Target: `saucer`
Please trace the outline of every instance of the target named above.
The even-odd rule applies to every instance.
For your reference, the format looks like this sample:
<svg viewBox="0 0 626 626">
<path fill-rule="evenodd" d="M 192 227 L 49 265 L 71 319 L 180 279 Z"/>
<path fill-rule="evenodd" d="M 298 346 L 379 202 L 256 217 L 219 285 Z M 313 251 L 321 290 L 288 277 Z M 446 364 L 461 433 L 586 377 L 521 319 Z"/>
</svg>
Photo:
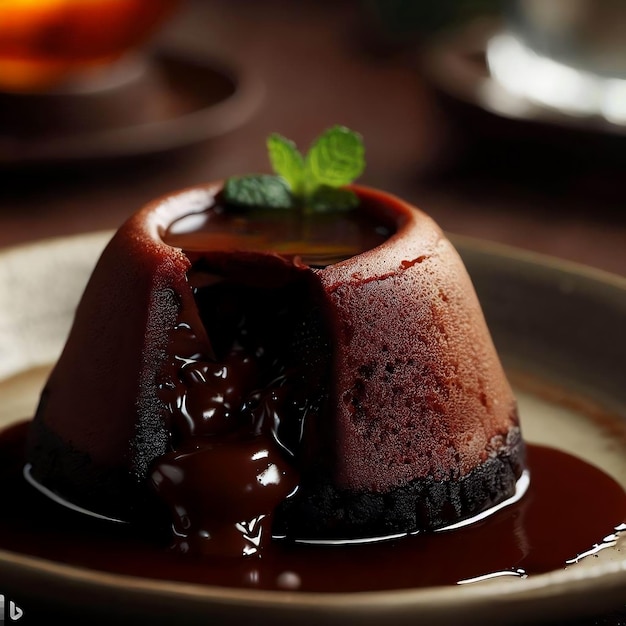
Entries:
<svg viewBox="0 0 626 626">
<path fill-rule="evenodd" d="M 257 76 L 227 60 L 179 46 L 163 46 L 146 53 L 143 57 L 126 59 L 105 77 L 94 80 L 94 84 L 72 85 L 66 89 L 41 93 L 0 93 L 0 112 L 4 112 L 0 128 L 0 168 L 22 167 L 37 164 L 75 163 L 100 159 L 115 159 L 161 153 L 209 141 L 239 127 L 255 113 L 263 99 L 264 86 Z"/>
<path fill-rule="evenodd" d="M 581 132 L 610 137 L 624 137 L 626 133 L 626 124 L 610 122 L 600 115 L 577 115 L 563 109 L 547 106 L 506 89 L 492 74 L 487 61 L 487 50 L 489 42 L 496 36 L 505 32 L 503 25 L 497 19 L 485 18 L 476 20 L 437 36 L 421 51 L 417 62 L 420 70 L 432 85 L 441 93 L 457 102 L 510 121 L 541 126 L 548 126 L 567 131 Z"/>
</svg>

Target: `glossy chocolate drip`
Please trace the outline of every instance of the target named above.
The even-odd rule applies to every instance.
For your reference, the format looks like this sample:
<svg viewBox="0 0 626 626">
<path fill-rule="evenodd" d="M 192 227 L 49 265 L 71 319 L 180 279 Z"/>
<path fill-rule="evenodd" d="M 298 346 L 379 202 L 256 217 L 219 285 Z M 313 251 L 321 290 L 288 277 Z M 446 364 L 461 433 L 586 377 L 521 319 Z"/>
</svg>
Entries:
<svg viewBox="0 0 626 626">
<path fill-rule="evenodd" d="M 175 451 L 158 459 L 151 473 L 150 480 L 157 493 L 169 507 L 173 518 L 174 546 L 183 553 L 206 554 L 213 556 L 257 556 L 268 545 L 273 510 L 297 485 L 297 475 L 284 460 L 269 438 L 260 436 L 247 438 L 235 436 L 230 439 L 223 437 L 216 440 L 198 437 L 190 439 Z"/>
<path fill-rule="evenodd" d="M 299 485 L 297 462 L 306 419 L 317 419 L 327 399 L 330 350 L 322 320 L 312 298 L 307 273 L 287 271 L 283 285 L 251 286 L 213 272 L 211 265 L 200 254 L 188 274 L 198 310 L 182 310 L 170 340 L 168 360 L 160 375 L 159 394 L 168 410 L 173 451 L 157 459 L 148 478 L 151 486 L 172 513 L 175 546 L 181 551 L 248 557 L 259 553 L 270 539 L 274 509 Z"/>
<path fill-rule="evenodd" d="M 307 546 L 272 541 L 264 550 L 262 559 L 209 558 L 172 551 L 167 542 L 143 528 L 104 522 L 68 510 L 45 497 L 26 483 L 22 477 L 24 443 L 29 423 L 23 422 L 0 433 L 0 492 L 5 503 L 0 520 L 0 548 L 92 569 L 155 579 L 172 580 L 229 587 L 330 592 L 341 592 L 412 588 L 458 583 L 495 575 L 530 576 L 568 567 L 579 555 L 611 546 L 604 539 L 626 520 L 626 491 L 613 478 L 577 457 L 555 449 L 533 445 L 528 445 L 528 462 L 532 478 L 529 490 L 522 500 L 479 522 L 458 530 L 429 533 L 376 544 L 344 546 Z"/>
</svg>

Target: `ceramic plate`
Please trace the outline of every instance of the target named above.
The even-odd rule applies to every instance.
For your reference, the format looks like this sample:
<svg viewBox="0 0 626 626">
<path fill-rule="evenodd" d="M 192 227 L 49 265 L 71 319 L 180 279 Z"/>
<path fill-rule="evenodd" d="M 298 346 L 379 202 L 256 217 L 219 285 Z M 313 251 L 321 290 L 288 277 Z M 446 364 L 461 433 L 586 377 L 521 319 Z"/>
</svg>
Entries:
<svg viewBox="0 0 626 626">
<path fill-rule="evenodd" d="M 0 594 L 21 607 L 25 615 L 59 615 L 79 623 L 223 624 L 330 625 L 350 623 L 454 625 L 527 623 L 595 615 L 626 608 L 626 537 L 620 536 L 616 544 L 567 568 L 522 579 L 497 579 L 468 585 L 373 593 L 317 594 L 229 589 L 119 576 L 25 556 L 7 551 L 0 551 Z M 521 251 L 464 238 L 452 237 L 473 279 L 498 348 L 518 396 L 526 439 L 559 447 L 600 466 L 626 488 L 626 338 L 626 279 Z M 47 372 L 62 347 L 77 302 L 96 259 L 112 233 L 106 232 L 64 239 L 57 239 L 0 252 L 0 424 L 4 425 L 31 416 Z"/>
</svg>

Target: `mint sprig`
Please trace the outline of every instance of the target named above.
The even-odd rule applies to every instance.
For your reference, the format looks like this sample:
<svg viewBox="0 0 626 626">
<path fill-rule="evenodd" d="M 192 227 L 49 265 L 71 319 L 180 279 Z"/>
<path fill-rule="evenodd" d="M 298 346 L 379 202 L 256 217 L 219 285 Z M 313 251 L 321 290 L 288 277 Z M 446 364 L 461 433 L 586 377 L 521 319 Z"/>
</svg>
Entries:
<svg viewBox="0 0 626 626">
<path fill-rule="evenodd" d="M 286 180 L 277 176 L 265 175 L 251 175 L 247 176 L 233 177 L 226 180 L 224 188 L 224 195 L 227 201 L 245 206 L 269 207 L 280 209 L 287 209 L 292 207 L 293 203 L 292 193 Z"/>
<path fill-rule="evenodd" d="M 365 168 L 364 145 L 360 135 L 343 126 L 333 126 L 320 135 L 313 143 L 304 157 L 293 142 L 277 133 L 270 134 L 267 141 L 269 160 L 276 175 L 252 175 L 228 178 L 224 187 L 224 199 L 227 203 L 247 207 L 283 209 L 298 209 L 305 213 L 349 210 L 359 204 L 357 196 L 345 187 L 359 177 Z"/>
<path fill-rule="evenodd" d="M 294 142 L 274 132 L 267 140 L 267 146 L 270 162 L 275 173 L 286 181 L 291 191 L 294 196 L 303 196 L 306 192 L 306 180 L 305 161 L 302 155 L 298 150 Z"/>
</svg>

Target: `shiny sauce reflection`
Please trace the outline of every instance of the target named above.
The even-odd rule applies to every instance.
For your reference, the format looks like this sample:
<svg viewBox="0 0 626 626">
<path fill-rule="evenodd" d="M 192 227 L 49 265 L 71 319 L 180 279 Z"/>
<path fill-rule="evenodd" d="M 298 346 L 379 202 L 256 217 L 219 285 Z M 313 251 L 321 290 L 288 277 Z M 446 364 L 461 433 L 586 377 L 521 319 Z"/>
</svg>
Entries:
<svg viewBox="0 0 626 626">
<path fill-rule="evenodd" d="M 28 423 L 24 422 L 4 431 L 0 437 L 0 486 L 5 501 L 13 506 L 4 508 L 0 520 L 0 548 L 93 569 L 143 577 L 231 587 L 331 592 L 342 592 L 426 587 L 475 580 L 501 573 L 513 576 L 538 574 L 571 566 L 571 561 L 624 529 L 626 517 L 626 494 L 622 486 L 604 472 L 576 457 L 552 448 L 529 444 L 528 459 L 532 479 L 528 492 L 520 501 L 473 525 L 452 531 L 425 534 L 377 544 L 348 546 L 305 546 L 272 542 L 259 559 L 208 558 L 172 550 L 168 540 L 130 527 L 90 519 L 59 506 L 34 490 L 22 479 L 23 447 Z"/>
</svg>

